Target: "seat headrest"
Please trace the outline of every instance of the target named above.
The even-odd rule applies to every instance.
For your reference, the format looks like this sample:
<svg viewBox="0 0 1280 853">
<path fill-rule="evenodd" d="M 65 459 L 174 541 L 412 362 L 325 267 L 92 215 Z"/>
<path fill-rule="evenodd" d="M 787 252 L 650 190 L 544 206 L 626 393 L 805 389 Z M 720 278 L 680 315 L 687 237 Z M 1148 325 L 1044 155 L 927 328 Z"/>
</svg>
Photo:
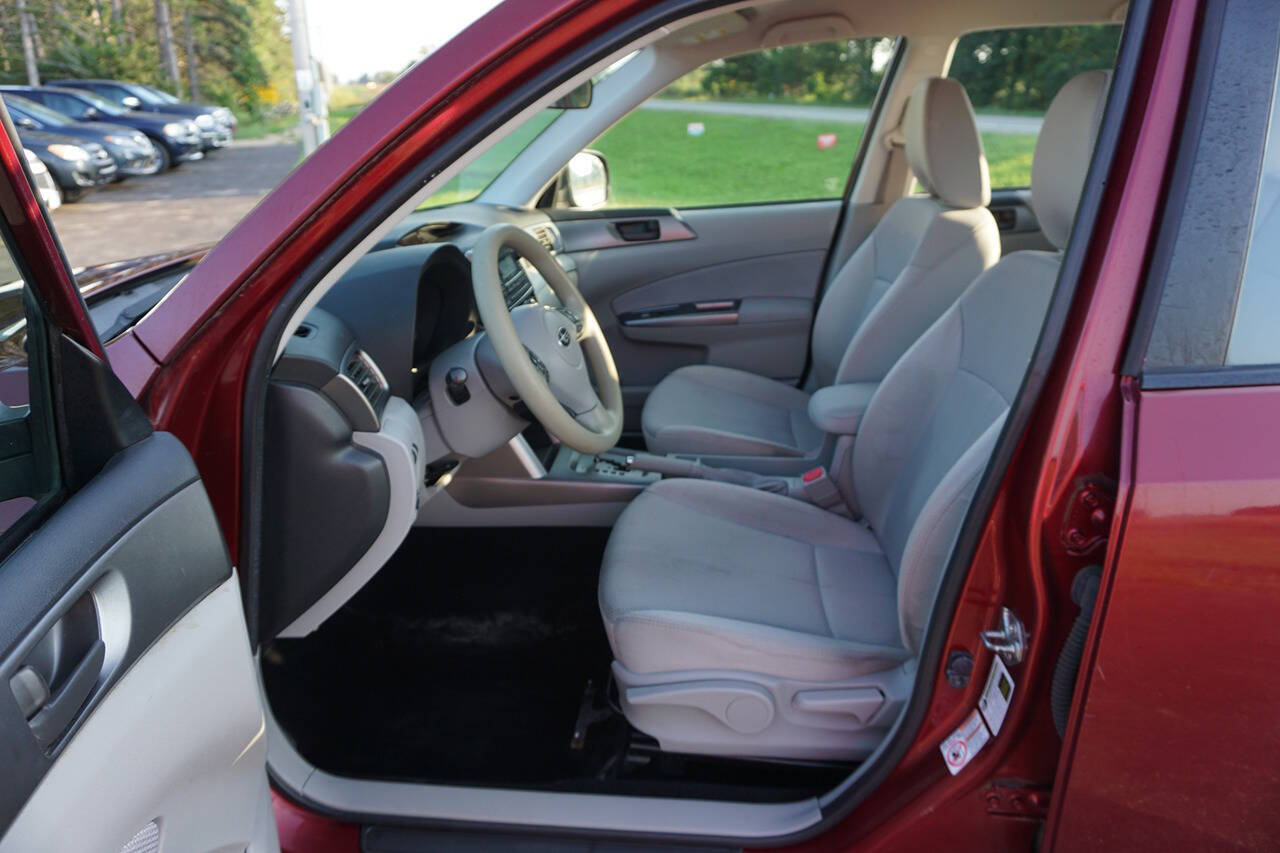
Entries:
<svg viewBox="0 0 1280 853">
<path fill-rule="evenodd" d="M 959 208 L 985 207 L 990 202 L 990 184 L 987 163 L 969 99 L 963 85 L 952 79 L 932 77 L 921 81 L 914 89 L 908 103 L 904 124 L 906 154 L 911 171 L 926 190 L 947 204 Z"/>
<path fill-rule="evenodd" d="M 1103 112 L 1111 77 L 1111 71 L 1095 70 L 1079 74 L 1067 82 L 1054 98 L 1044 119 L 1034 153 L 1031 182 L 1031 204 L 1045 237 L 1059 250 L 1066 246 L 1086 178 Z"/>
</svg>

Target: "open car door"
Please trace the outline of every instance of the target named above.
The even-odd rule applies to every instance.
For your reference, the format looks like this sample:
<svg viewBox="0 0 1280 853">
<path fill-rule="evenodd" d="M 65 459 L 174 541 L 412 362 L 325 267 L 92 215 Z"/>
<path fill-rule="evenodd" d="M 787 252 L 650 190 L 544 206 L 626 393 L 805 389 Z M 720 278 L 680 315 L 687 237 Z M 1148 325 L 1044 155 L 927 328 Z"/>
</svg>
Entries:
<svg viewBox="0 0 1280 853">
<path fill-rule="evenodd" d="M 194 463 L 183 445 L 171 435 L 155 432 L 141 409 L 111 371 L 31 181 L 9 114 L 0 106 L 0 481 L 0 824 L 0 851 L 141 851 L 278 850 L 266 779 L 264 718 L 235 571 Z"/>
</svg>

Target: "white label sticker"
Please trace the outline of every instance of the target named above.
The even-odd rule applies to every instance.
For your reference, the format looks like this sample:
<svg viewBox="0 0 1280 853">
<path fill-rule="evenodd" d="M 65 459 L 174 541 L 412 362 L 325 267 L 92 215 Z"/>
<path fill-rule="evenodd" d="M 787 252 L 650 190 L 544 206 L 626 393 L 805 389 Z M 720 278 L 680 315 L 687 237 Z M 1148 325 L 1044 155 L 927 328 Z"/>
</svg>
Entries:
<svg viewBox="0 0 1280 853">
<path fill-rule="evenodd" d="M 975 709 L 965 720 L 940 746 L 947 768 L 953 776 L 967 765 L 989 740 L 990 736 L 979 712 Z"/>
<path fill-rule="evenodd" d="M 1014 682 L 1000 656 L 995 656 L 988 680 L 979 702 L 979 707 L 993 737 L 997 735 L 1001 729 L 1009 707 L 1014 690 Z"/>
</svg>

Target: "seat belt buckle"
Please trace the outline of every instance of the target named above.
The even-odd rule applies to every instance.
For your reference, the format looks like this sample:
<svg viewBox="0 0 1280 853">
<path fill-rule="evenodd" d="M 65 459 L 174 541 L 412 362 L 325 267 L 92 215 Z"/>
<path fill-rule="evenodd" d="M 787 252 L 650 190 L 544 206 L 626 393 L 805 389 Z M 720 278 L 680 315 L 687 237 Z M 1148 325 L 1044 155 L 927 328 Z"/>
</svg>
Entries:
<svg viewBox="0 0 1280 853">
<path fill-rule="evenodd" d="M 824 467 L 820 466 L 803 473 L 801 477 L 801 491 L 807 501 L 826 510 L 839 511 L 844 508 L 844 499 L 835 484 L 828 475 Z"/>
</svg>

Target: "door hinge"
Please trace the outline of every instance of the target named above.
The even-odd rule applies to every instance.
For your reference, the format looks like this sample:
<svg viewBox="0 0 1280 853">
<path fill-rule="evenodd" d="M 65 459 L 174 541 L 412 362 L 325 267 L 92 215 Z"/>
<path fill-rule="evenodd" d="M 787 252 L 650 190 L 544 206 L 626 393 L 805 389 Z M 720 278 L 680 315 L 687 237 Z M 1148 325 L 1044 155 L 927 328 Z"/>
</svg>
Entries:
<svg viewBox="0 0 1280 853">
<path fill-rule="evenodd" d="M 1062 528 L 1061 539 L 1066 553 L 1072 556 L 1086 556 L 1104 546 L 1107 540 L 1115 507 L 1114 486 L 1107 479 L 1090 479 L 1080 483 L 1069 501 Z"/>
<path fill-rule="evenodd" d="M 988 814 L 997 817 L 1014 817 L 1041 820 L 1047 818 L 1050 800 L 1050 788 L 1010 782 L 995 782 L 984 794 Z"/>
</svg>

